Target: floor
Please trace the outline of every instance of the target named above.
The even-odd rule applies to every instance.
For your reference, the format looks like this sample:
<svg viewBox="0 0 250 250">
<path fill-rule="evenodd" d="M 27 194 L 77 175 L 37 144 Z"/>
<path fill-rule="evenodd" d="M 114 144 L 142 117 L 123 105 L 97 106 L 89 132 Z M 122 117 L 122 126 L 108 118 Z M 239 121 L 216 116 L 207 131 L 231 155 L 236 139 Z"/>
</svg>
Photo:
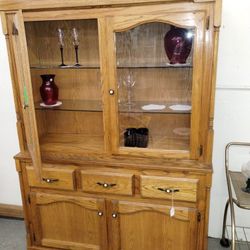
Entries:
<svg viewBox="0 0 250 250">
<path fill-rule="evenodd" d="M 0 218 L 0 250 L 24 250 L 26 249 L 25 238 L 25 229 L 24 222 L 21 220 L 10 219 L 4 218 Z M 219 243 L 219 239 L 209 238 L 209 245 L 208 250 L 220 250 L 224 249 L 225 250 L 230 248 L 225 248 L 221 247 Z M 249 250 L 246 245 L 241 244 L 243 245 L 238 246 L 236 250 Z"/>
<path fill-rule="evenodd" d="M 0 218 L 0 250 L 24 250 L 26 249 L 25 238 L 25 228 L 24 221 L 22 220 L 18 220 L 10 219 Z"/>
</svg>

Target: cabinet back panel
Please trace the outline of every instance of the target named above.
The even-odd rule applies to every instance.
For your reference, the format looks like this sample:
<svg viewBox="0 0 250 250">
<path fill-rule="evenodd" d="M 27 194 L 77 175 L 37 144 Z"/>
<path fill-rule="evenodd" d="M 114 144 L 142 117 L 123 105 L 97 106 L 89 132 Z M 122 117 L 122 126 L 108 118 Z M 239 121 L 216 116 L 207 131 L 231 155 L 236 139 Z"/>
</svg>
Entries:
<svg viewBox="0 0 250 250">
<path fill-rule="evenodd" d="M 94 65 L 99 65 L 99 54 L 98 35 L 98 31 L 97 20 L 93 19 L 89 20 L 60 21 L 25 22 L 25 24 L 30 63 L 32 65 L 38 65 L 42 66 L 49 65 L 58 65 L 61 63 L 60 58 L 60 46 L 58 40 L 58 27 L 64 31 L 64 54 L 65 64 L 70 65 L 74 65 L 76 61 L 75 60 L 75 52 L 73 44 L 72 31 L 73 27 L 77 29 L 79 33 L 79 60 L 81 64 Z"/>
<path fill-rule="evenodd" d="M 132 127 L 137 128 L 144 127 L 148 128 L 149 132 L 149 143 L 148 148 L 161 149 L 170 149 L 185 150 L 189 150 L 190 138 L 190 114 L 142 114 L 144 113 L 136 114 L 127 114 L 123 113 L 125 114 L 120 114 L 120 145 L 124 147 L 124 133 L 126 129 Z"/>
<path fill-rule="evenodd" d="M 45 118 L 46 120 L 46 133 L 55 133 L 66 134 L 70 133 L 75 134 L 98 135 L 100 136 L 103 135 L 103 121 L 102 112 L 71 112 L 51 110 L 46 110 L 36 113 L 41 115 L 40 119 Z"/>
<path fill-rule="evenodd" d="M 184 103 L 191 103 L 192 85 L 192 68 L 168 68 L 170 69 L 162 68 L 144 68 L 140 69 L 118 69 L 119 97 L 122 103 L 126 103 L 127 94 L 127 90 L 124 81 L 124 77 L 130 74 L 134 76 L 135 83 L 132 90 L 132 101 L 138 102 L 139 101 L 158 103 L 164 104 L 169 102 Z"/>
<path fill-rule="evenodd" d="M 42 82 L 40 75 L 45 74 L 56 74 L 55 82 L 59 89 L 59 100 L 69 99 L 76 100 L 96 100 L 101 101 L 101 87 L 102 89 L 100 78 L 100 69 L 33 69 L 31 72 L 34 100 L 36 103 L 41 101 L 40 91 L 40 87 Z"/>
</svg>

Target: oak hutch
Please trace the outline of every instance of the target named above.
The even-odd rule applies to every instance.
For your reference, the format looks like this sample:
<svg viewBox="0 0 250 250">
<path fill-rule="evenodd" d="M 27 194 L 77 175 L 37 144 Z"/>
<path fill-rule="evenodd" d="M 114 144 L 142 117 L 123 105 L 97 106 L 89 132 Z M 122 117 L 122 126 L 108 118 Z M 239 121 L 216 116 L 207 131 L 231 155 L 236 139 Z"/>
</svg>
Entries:
<svg viewBox="0 0 250 250">
<path fill-rule="evenodd" d="M 219 0 L 64 0 L 0 0 L 3 30 L 7 41 L 17 117 L 17 126 L 21 151 L 15 158 L 20 181 L 27 234 L 27 248 L 31 250 L 45 249 L 156 250 L 198 250 L 207 249 L 207 238 L 212 167 L 211 160 L 213 137 L 214 96 L 221 4 Z M 192 40 L 192 48 L 185 63 L 171 63 L 165 52 L 166 35 L 172 27 L 185 29 Z M 43 105 L 39 89 L 42 82 L 41 75 L 55 75 L 55 82 L 59 90 L 59 105 L 54 107 Z M 60 66 L 62 51 L 65 66 Z M 72 30 L 77 31 L 76 37 L 72 39 Z M 64 31 L 60 41 L 58 30 Z M 77 52 L 79 65 L 74 61 Z M 77 39 L 77 51 L 73 39 Z"/>
</svg>

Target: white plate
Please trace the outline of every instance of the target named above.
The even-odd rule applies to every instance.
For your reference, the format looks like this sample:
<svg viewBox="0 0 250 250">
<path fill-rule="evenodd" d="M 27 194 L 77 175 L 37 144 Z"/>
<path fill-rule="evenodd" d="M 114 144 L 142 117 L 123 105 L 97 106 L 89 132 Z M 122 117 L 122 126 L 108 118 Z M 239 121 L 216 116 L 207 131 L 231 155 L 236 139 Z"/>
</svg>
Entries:
<svg viewBox="0 0 250 250">
<path fill-rule="evenodd" d="M 57 103 L 52 105 L 47 105 L 44 103 L 40 103 L 41 108 L 42 107 L 49 108 L 57 107 L 62 105 L 62 102 L 61 101 L 57 101 Z"/>
<path fill-rule="evenodd" d="M 174 134 L 182 136 L 189 136 L 190 134 L 190 128 L 181 127 L 179 128 L 175 128 L 173 131 Z"/>
<path fill-rule="evenodd" d="M 189 105 L 175 104 L 177 105 L 173 105 L 169 106 L 170 109 L 176 111 L 190 111 L 191 110 L 191 106 Z"/>
<path fill-rule="evenodd" d="M 142 109 L 147 111 L 158 110 L 162 110 L 166 108 L 166 106 L 164 105 L 152 104 L 148 104 L 150 105 L 145 105 L 141 107 Z"/>
</svg>

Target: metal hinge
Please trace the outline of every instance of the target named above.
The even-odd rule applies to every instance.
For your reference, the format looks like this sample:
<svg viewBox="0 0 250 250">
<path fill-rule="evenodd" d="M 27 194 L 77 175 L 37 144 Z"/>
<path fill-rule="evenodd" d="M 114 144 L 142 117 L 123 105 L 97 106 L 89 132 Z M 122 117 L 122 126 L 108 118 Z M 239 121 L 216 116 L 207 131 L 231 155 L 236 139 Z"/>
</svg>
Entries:
<svg viewBox="0 0 250 250">
<path fill-rule="evenodd" d="M 210 26 L 210 16 L 208 16 L 206 20 L 206 29 L 209 30 Z"/>
<path fill-rule="evenodd" d="M 27 199 L 29 204 L 31 204 L 31 201 L 29 193 Z"/>
<path fill-rule="evenodd" d="M 197 221 L 200 222 L 201 220 L 201 214 L 202 213 L 198 212 L 197 217 Z"/>
<path fill-rule="evenodd" d="M 19 33 L 17 28 L 14 22 L 13 21 L 12 30 L 12 35 L 18 35 Z"/>
<path fill-rule="evenodd" d="M 202 156 L 203 154 L 203 147 L 204 146 L 200 145 L 199 150 L 199 156 Z"/>
<path fill-rule="evenodd" d="M 34 232 L 32 233 L 33 237 L 33 241 L 35 242 L 36 241 L 36 237 Z"/>
</svg>

